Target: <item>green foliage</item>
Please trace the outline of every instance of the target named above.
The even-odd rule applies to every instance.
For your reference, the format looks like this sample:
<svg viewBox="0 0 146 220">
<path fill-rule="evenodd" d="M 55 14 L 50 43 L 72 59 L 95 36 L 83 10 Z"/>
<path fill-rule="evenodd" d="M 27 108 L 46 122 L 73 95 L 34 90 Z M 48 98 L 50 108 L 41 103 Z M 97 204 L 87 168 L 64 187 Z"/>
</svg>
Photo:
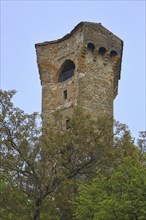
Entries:
<svg viewBox="0 0 146 220">
<path fill-rule="evenodd" d="M 26 194 L 25 194 L 21 191 L 16 190 L 16 189 L 12 184 L 9 177 L 5 175 L 0 175 L 0 216 L 0 220 L 14 220 L 12 219 L 22 220 L 31 219 L 31 215 L 30 214 L 32 209 L 31 202 L 28 198 Z"/>
<path fill-rule="evenodd" d="M 53 213 L 58 209 L 61 216 L 67 209 L 68 205 L 68 201 L 72 192 L 76 179 L 83 179 L 87 180 L 95 176 L 95 168 L 97 165 L 103 167 L 102 162 L 98 161 L 102 154 L 107 154 L 102 145 L 107 145 L 103 140 L 108 140 L 109 136 L 109 129 L 111 131 L 111 127 L 107 123 L 104 125 L 103 120 L 99 120 L 97 125 L 88 115 L 84 115 L 79 109 L 75 112 L 74 117 L 71 119 L 70 128 L 66 129 L 62 124 L 62 118 L 56 114 L 56 124 L 51 124 L 43 127 L 43 132 L 37 125 L 38 114 L 34 113 L 30 115 L 25 113 L 20 109 L 14 106 L 11 100 L 16 91 L 0 91 L 1 103 L 0 121 L 1 137 L 0 160 L 1 158 L 1 172 L 6 174 L 9 178 L 11 183 L 15 190 L 26 195 L 31 203 L 33 218 L 37 220 L 40 219 L 40 210 L 44 209 L 46 205 L 46 201 L 50 202 L 54 198 L 53 206 L 48 205 L 49 209 L 46 213 Z M 57 203 L 63 194 L 61 195 L 60 191 L 63 191 L 64 194 L 63 205 Z M 73 186 L 69 188 L 63 187 L 65 182 L 69 182 Z M 27 202 L 26 197 L 25 200 Z"/>
<path fill-rule="evenodd" d="M 92 180 L 90 184 L 82 184 L 81 190 L 74 203 L 75 207 L 75 219 L 80 219 L 80 220 L 84 219 L 107 220 L 112 220 L 116 219 L 121 220 L 133 220 L 135 219 L 144 220 L 146 216 L 146 209 L 145 211 L 146 203 L 146 169 L 145 164 L 142 164 L 138 161 L 129 156 L 124 158 L 123 158 L 122 162 L 117 167 L 112 169 L 108 178 L 103 172 L 99 171 L 96 179 Z"/>
<path fill-rule="evenodd" d="M 0 91 L 0 102 L 1 106 L 0 113 L 0 159 L 1 167 L 0 172 L 1 184 L 0 182 L 1 194 L 0 201 L 2 205 L 0 209 L 0 218 L 6 220 L 16 219 L 19 220 L 27 219 L 40 220 L 40 218 L 45 220 L 62 219 L 64 220 L 73 219 L 73 207 L 71 202 L 79 191 L 79 197 L 76 202 L 79 206 L 75 210 L 75 214 L 78 219 L 102 219 L 101 216 L 105 216 L 104 219 L 108 219 L 107 214 L 112 216 L 113 212 L 112 206 L 116 206 L 116 213 L 124 213 L 125 209 L 123 205 L 124 197 L 127 202 L 126 208 L 131 211 L 133 204 L 135 209 L 136 202 L 130 203 L 129 198 L 132 198 L 128 184 L 129 182 L 124 183 L 123 194 L 119 196 L 119 191 L 116 190 L 123 179 L 124 173 L 128 166 L 132 166 L 133 162 L 130 161 L 136 161 L 135 170 L 137 165 L 144 163 L 143 151 L 134 146 L 133 140 L 127 127 L 119 122 L 115 122 L 115 135 L 112 131 L 113 123 L 113 119 L 105 117 L 92 120 L 89 115 L 83 113 L 81 109 L 77 109 L 70 121 L 69 127 L 66 129 L 62 122 L 62 118 L 58 112 L 55 113 L 55 123 L 51 124 L 44 124 L 42 129 L 38 124 L 39 115 L 36 113 L 30 114 L 26 114 L 20 109 L 15 107 L 11 100 L 16 91 Z M 139 173 L 131 169 L 129 174 L 133 185 L 130 185 L 134 191 L 135 188 L 141 187 L 143 179 L 139 176 L 143 166 L 139 166 Z M 138 209 L 141 215 L 142 220 L 143 212 L 139 201 Z M 139 148 L 144 147 L 144 138 L 139 143 Z M 80 185 L 81 181 L 83 185 L 85 194 L 80 191 Z M 129 162 L 126 167 L 126 160 L 124 163 L 124 158 L 128 158 L 131 154 Z M 139 189 L 139 195 L 137 191 L 137 202 L 141 197 L 141 193 Z M 140 178 L 133 179 L 134 174 Z M 96 188 L 92 191 L 89 186 Z"/>
</svg>

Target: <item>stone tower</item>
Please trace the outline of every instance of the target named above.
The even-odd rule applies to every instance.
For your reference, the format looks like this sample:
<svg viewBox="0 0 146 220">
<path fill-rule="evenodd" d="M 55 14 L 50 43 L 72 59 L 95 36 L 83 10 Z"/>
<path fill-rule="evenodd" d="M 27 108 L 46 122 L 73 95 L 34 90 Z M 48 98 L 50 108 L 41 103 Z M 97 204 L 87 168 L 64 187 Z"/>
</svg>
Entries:
<svg viewBox="0 0 146 220">
<path fill-rule="evenodd" d="M 106 114 L 113 117 L 113 101 L 118 92 L 118 81 L 120 77 L 123 44 L 122 40 L 113 34 L 99 23 L 85 22 L 81 22 L 68 34 L 62 38 L 54 41 L 48 41 L 41 43 L 37 43 L 36 46 L 37 60 L 39 71 L 42 88 L 42 117 L 44 122 L 49 120 L 53 117 L 53 113 L 57 110 L 60 110 L 65 120 L 66 116 L 71 116 L 75 107 L 79 105 L 86 111 L 90 113 L 93 117 L 97 117 Z"/>
</svg>

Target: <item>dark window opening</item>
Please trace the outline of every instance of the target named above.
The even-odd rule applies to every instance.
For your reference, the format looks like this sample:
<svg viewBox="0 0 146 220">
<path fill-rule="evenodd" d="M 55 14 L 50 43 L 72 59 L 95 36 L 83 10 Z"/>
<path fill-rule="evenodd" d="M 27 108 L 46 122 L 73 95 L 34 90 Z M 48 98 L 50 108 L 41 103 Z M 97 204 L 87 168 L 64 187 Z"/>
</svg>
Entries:
<svg viewBox="0 0 146 220">
<path fill-rule="evenodd" d="M 113 49 L 110 53 L 110 56 L 113 57 L 117 56 L 119 54 L 115 51 Z"/>
<path fill-rule="evenodd" d="M 61 82 L 65 81 L 70 78 L 74 75 L 75 67 L 75 66 L 74 62 L 70 60 L 66 60 L 62 65 L 60 69 L 59 78 L 59 82 Z"/>
<path fill-rule="evenodd" d="M 71 123 L 70 119 L 67 119 L 66 122 L 66 129 L 70 129 L 71 127 Z"/>
<path fill-rule="evenodd" d="M 94 52 L 95 49 L 95 45 L 92 43 L 88 43 L 87 47 L 89 51 Z"/>
<path fill-rule="evenodd" d="M 103 56 L 106 52 L 107 51 L 104 47 L 100 47 L 99 50 L 99 54 Z"/>
<path fill-rule="evenodd" d="M 64 99 L 67 99 L 67 90 L 65 90 L 64 89 L 63 94 Z"/>
</svg>

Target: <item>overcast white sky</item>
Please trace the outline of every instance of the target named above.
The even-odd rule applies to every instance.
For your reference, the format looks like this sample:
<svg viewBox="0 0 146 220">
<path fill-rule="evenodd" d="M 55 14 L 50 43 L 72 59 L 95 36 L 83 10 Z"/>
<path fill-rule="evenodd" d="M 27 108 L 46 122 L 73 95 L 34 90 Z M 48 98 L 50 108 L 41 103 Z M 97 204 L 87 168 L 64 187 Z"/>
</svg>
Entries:
<svg viewBox="0 0 146 220">
<path fill-rule="evenodd" d="M 138 132 L 146 129 L 146 119 L 145 115 L 146 109 L 146 94 L 145 59 L 146 46 L 145 43 L 145 17 L 146 11 L 145 0 L 129 1 L 109 1 L 36 1 L 25 1 L 1 0 L 1 58 L 0 62 L 1 84 L 1 88 L 7 90 L 14 89 L 18 92 L 14 100 L 15 104 L 26 112 L 31 113 L 35 111 L 41 112 L 41 88 L 37 66 L 34 44 L 40 42 L 54 40 L 62 37 L 73 29 L 79 22 L 84 21 L 99 22 L 109 30 L 121 38 L 124 42 L 123 60 L 122 64 L 121 79 L 119 82 L 119 93 L 115 100 L 114 109 L 114 113 L 115 119 L 128 125 L 134 137 L 138 137 Z"/>
</svg>

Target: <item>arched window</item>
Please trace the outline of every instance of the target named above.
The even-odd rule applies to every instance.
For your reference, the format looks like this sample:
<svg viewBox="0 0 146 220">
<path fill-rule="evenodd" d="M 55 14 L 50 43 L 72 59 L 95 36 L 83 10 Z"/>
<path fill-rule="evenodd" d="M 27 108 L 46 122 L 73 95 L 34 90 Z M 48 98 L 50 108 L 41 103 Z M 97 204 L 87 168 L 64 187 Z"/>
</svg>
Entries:
<svg viewBox="0 0 146 220">
<path fill-rule="evenodd" d="M 100 47 L 98 53 L 103 56 L 106 52 L 107 51 L 106 48 L 102 47 Z"/>
<path fill-rule="evenodd" d="M 75 69 L 75 65 L 73 61 L 69 60 L 66 60 L 62 65 L 59 72 L 59 80 L 57 81 L 61 82 L 65 81 L 72 77 L 74 74 Z"/>
<path fill-rule="evenodd" d="M 94 52 L 95 48 L 95 45 L 92 43 L 88 43 L 87 48 L 89 51 Z"/>
<path fill-rule="evenodd" d="M 113 49 L 110 53 L 111 58 L 112 57 L 114 57 L 119 54 L 115 51 Z"/>
</svg>

